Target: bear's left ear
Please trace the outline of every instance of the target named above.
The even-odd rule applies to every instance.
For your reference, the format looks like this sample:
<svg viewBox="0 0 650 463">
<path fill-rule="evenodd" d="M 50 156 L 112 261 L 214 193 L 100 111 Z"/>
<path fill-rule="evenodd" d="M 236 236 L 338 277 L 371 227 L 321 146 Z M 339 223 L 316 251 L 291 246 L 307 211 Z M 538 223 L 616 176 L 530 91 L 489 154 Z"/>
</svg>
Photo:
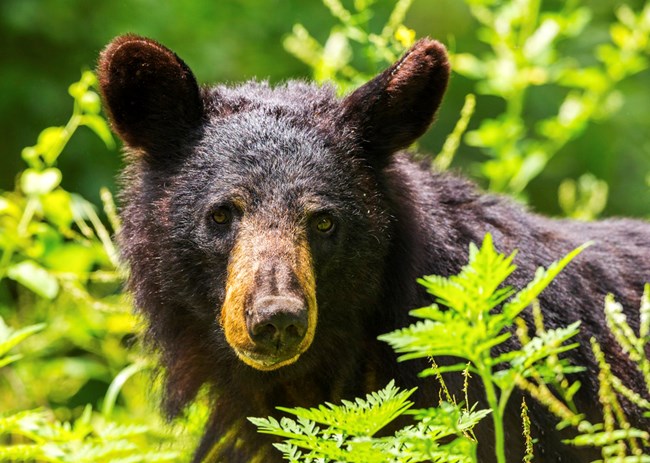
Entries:
<svg viewBox="0 0 650 463">
<path fill-rule="evenodd" d="M 203 105 L 196 79 L 187 65 L 173 52 L 155 41 L 134 35 L 124 35 L 113 40 L 101 53 L 98 65 L 98 76 L 102 95 L 114 129 L 129 147 L 143 150 L 148 157 L 156 157 L 160 152 L 172 150 L 185 140 L 192 129 L 198 127 L 203 115 Z"/>
<path fill-rule="evenodd" d="M 431 123 L 440 104 L 448 83 L 450 68 L 445 47 L 437 41 L 426 38 L 417 42 L 399 61 L 345 98 L 343 102 L 343 113 L 339 122 L 346 126 L 351 124 L 358 132 L 357 136 L 364 149 L 374 155 L 388 155 L 409 146 L 425 132 Z"/>
</svg>

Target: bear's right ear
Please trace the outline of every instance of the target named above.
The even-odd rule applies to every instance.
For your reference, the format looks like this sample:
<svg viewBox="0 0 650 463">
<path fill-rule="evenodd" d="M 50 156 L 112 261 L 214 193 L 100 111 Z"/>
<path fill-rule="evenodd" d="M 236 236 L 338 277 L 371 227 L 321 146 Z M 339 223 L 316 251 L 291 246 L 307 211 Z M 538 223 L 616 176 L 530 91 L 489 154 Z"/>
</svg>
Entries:
<svg viewBox="0 0 650 463">
<path fill-rule="evenodd" d="M 128 146 L 144 151 L 153 156 L 167 147 L 172 149 L 185 139 L 190 131 L 198 126 L 203 116 L 203 105 L 196 79 L 187 65 L 172 51 L 152 40 L 134 35 L 125 35 L 114 39 L 100 55 L 98 66 L 98 76 L 102 95 L 114 129 Z"/>
</svg>

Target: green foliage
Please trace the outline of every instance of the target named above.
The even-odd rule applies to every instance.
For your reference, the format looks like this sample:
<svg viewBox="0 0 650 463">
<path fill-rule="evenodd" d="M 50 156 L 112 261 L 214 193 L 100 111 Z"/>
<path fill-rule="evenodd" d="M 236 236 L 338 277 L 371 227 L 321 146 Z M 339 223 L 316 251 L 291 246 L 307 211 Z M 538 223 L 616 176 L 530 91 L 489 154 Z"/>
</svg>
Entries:
<svg viewBox="0 0 650 463">
<path fill-rule="evenodd" d="M 323 0 L 324 4 L 339 23 L 333 27 L 324 45 L 315 40 L 303 25 L 299 24 L 294 25 L 292 33 L 285 39 L 284 46 L 289 52 L 309 66 L 312 70 L 314 79 L 318 82 L 335 82 L 340 92 L 344 93 L 354 89 L 373 77 L 378 72 L 394 62 L 415 41 L 415 32 L 402 25 L 405 15 L 413 0 L 398 0 L 380 33 L 371 32 L 370 21 L 373 17 L 371 7 L 375 0 L 354 0 L 354 11 L 347 10 L 340 0 Z"/>
<path fill-rule="evenodd" d="M 592 424 L 583 420 L 578 427 L 580 434 L 569 442 L 577 446 L 596 446 L 602 448 L 602 457 L 604 461 L 638 461 L 645 462 L 650 461 L 650 455 L 643 453 L 641 443 L 646 446 L 650 445 L 650 432 L 633 428 L 625 414 L 620 402 L 621 396 L 650 416 L 650 402 L 636 392 L 629 389 L 622 380 L 613 374 L 597 341 L 592 337 L 591 346 L 600 367 L 598 396 L 603 412 L 603 423 Z M 605 312 L 608 326 L 622 350 L 637 366 L 645 381 L 645 394 L 650 397 L 650 361 L 644 352 L 650 340 L 648 335 L 650 326 L 650 285 L 646 285 L 642 298 L 640 311 L 641 321 L 640 334 L 637 336 L 629 325 L 620 305 L 609 295 L 605 302 Z"/>
<path fill-rule="evenodd" d="M 527 185 L 542 172 L 552 157 L 568 143 L 578 137 L 590 123 L 611 116 L 622 104 L 622 97 L 617 87 L 621 80 L 648 69 L 647 54 L 650 50 L 650 2 L 638 14 L 625 5 L 617 10 L 618 21 L 610 27 L 611 43 L 600 45 L 593 52 L 597 63 L 584 65 L 571 58 L 560 58 L 559 47 L 583 33 L 590 20 L 590 9 L 575 2 L 566 2 L 558 12 L 543 11 L 541 0 L 522 0 L 506 2 L 467 0 L 471 13 L 481 26 L 476 35 L 491 48 L 479 57 L 470 53 L 451 54 L 453 71 L 477 81 L 478 94 L 496 96 L 505 102 L 503 114 L 481 120 L 479 128 L 466 134 L 465 142 L 482 150 L 490 158 L 478 165 L 478 172 L 488 180 L 490 190 L 524 196 Z M 374 76 L 376 72 L 389 65 L 415 41 L 415 32 L 402 24 L 412 0 L 398 0 L 380 33 L 371 32 L 372 0 L 355 1 L 353 12 L 339 0 L 323 0 L 332 15 L 340 23 L 333 27 L 323 46 L 299 23 L 284 41 L 285 48 L 311 68 L 314 79 L 320 82 L 335 82 L 341 93 L 346 93 Z M 586 173 L 577 182 L 568 178 L 561 185 L 559 194 L 560 204 L 566 216 L 591 221 L 604 210 L 607 200 L 607 184 Z M 448 137 L 433 165 L 439 170 L 449 168 L 476 105 L 474 95 L 468 95 L 455 129 Z M 557 86 L 565 95 L 557 106 L 554 114 L 529 121 L 530 94 L 540 86 Z"/>
<path fill-rule="evenodd" d="M 472 94 L 466 95 L 464 104 L 461 110 L 460 116 L 452 132 L 447 137 L 439 154 L 433 159 L 433 167 L 437 170 L 442 171 L 447 170 L 450 166 L 460 145 L 462 137 L 467 129 L 470 120 L 475 110 L 476 104 L 476 97 Z"/>
<path fill-rule="evenodd" d="M 47 326 L 37 340 L 29 344 L 35 358 L 30 363 L 18 364 L 13 371 L 16 375 L 25 379 L 24 388 L 31 401 L 38 403 L 66 401 L 79 392 L 90 380 L 110 382 L 115 368 L 122 368 L 130 353 L 121 345 L 123 337 L 135 334 L 136 322 L 130 312 L 130 305 L 119 291 L 124 276 L 117 266 L 117 254 L 109 232 L 92 204 L 61 186 L 62 174 L 55 164 L 78 127 L 88 126 L 112 148 L 113 144 L 107 124 L 99 113 L 99 97 L 93 89 L 95 78 L 92 73 L 84 72 L 80 81 L 70 86 L 70 94 L 74 99 L 73 114 L 65 127 L 50 127 L 41 132 L 36 145 L 23 150 L 23 158 L 29 166 L 18 176 L 16 190 L 0 195 L 0 247 L 2 251 L 0 262 L 0 289 L 5 287 L 0 303 L 15 305 L 7 315 L 22 324 L 47 321 Z M 30 381 L 40 373 L 52 374 L 57 370 L 65 379 L 54 383 Z M 110 194 L 104 192 L 106 211 L 113 224 L 117 223 Z M 3 294 L 16 294 L 7 300 Z"/>
<path fill-rule="evenodd" d="M 0 417 L 0 434 L 10 434 L 15 438 L 20 437 L 31 443 L 26 443 L 0 447 L 0 460 L 5 461 L 42 461 L 59 463 L 80 462 L 123 462 L 178 462 L 181 455 L 177 450 L 153 450 L 150 427 L 143 425 L 116 424 L 94 416 L 89 405 L 74 423 L 58 421 L 52 418 L 51 414 L 43 410 L 35 410 L 20 412 L 5 418 Z"/>
<path fill-rule="evenodd" d="M 382 390 L 368 394 L 365 400 L 343 401 L 342 405 L 325 404 L 317 408 L 278 408 L 282 411 L 295 416 L 296 420 L 286 417 L 279 421 L 274 418 L 249 418 L 258 428 L 260 432 L 279 436 L 285 439 L 285 443 L 275 445 L 290 462 L 337 461 L 368 463 L 400 462 L 411 463 L 427 461 L 438 462 L 475 462 L 475 442 L 464 436 L 487 412 L 468 412 L 455 405 L 444 403 L 439 407 L 412 412 L 418 420 L 417 424 L 403 428 L 388 437 L 374 437 L 377 433 L 407 411 L 413 404 L 407 399 L 415 391 L 401 391 L 391 382 Z"/>
<path fill-rule="evenodd" d="M 154 451 L 148 447 L 152 443 L 142 438 L 152 429 L 141 425 L 114 423 L 93 415 L 91 406 L 86 406 L 80 417 L 74 423 L 57 421 L 49 411 L 42 409 L 26 410 L 13 413 L 0 413 L 0 439 L 8 437 L 17 444 L 0 446 L 0 461 L 24 461 L 28 460 L 66 463 L 71 462 L 155 462 L 178 461 L 179 453 L 171 451 Z M 13 330 L 6 326 L 0 317 L 0 368 L 19 359 L 19 355 L 6 355 L 10 350 L 29 337 L 45 328 L 44 324 L 34 325 L 17 330 Z"/>
<path fill-rule="evenodd" d="M 42 330 L 45 325 L 43 324 L 29 326 L 18 330 L 14 330 L 7 326 L 2 318 L 0 316 L 0 368 L 1 368 L 21 358 L 21 355 L 8 355 L 9 351 L 24 340 L 33 334 Z"/>
<path fill-rule="evenodd" d="M 0 197 L 0 246 L 3 250 L 0 262 L 0 278 L 7 277 L 19 283 L 43 298 L 51 300 L 55 299 L 63 287 L 75 285 L 79 291 L 93 277 L 100 275 L 103 281 L 119 281 L 121 277 L 117 272 L 117 258 L 115 248 L 106 229 L 97 215 L 93 206 L 82 198 L 67 191 L 61 187 L 62 174 L 55 163 L 75 131 L 82 126 L 89 127 L 102 138 L 108 147 L 114 146 L 107 124 L 99 114 L 100 108 L 99 97 L 92 87 L 96 83 L 93 73 L 85 72 L 80 81 L 70 86 L 69 93 L 74 99 L 73 114 L 65 127 L 49 127 L 41 132 L 36 145 L 24 149 L 21 155 L 29 167 L 20 173 L 15 192 L 3 193 Z"/>
<path fill-rule="evenodd" d="M 648 68 L 648 60 L 644 55 L 650 48 L 650 3 L 638 15 L 626 6 L 619 7 L 618 20 L 611 28 L 612 43 L 599 46 L 595 53 L 599 61 L 598 65 L 584 67 L 573 61 L 559 58 L 556 48 L 560 42 L 581 34 L 589 19 L 589 8 L 567 1 L 560 12 L 542 12 L 540 0 L 525 0 L 503 4 L 480 0 L 470 0 L 469 5 L 472 13 L 482 26 L 478 36 L 490 46 L 491 51 L 480 58 L 469 54 L 457 54 L 452 59 L 454 70 L 478 81 L 477 89 L 480 93 L 500 97 L 506 102 L 506 108 L 502 115 L 482 121 L 478 130 L 467 133 L 468 144 L 482 148 L 491 159 L 481 165 L 481 172 L 490 182 L 490 190 L 521 194 L 529 182 L 540 173 L 551 158 L 567 143 L 579 135 L 590 121 L 607 116 L 620 106 L 622 97 L 614 90 L 619 80 Z M 556 114 L 538 121 L 532 134 L 525 126 L 523 116 L 526 109 L 526 95 L 533 87 L 552 84 L 569 89 Z"/>
<path fill-rule="evenodd" d="M 188 459 L 206 416 L 200 404 L 192 408 L 187 420 L 174 428 L 164 425 L 146 394 L 150 391 L 154 361 L 132 345 L 140 324 L 132 313 L 131 305 L 121 290 L 125 273 L 117 265 L 117 253 L 110 232 L 119 227 L 111 195 L 105 189 L 102 193 L 106 225 L 92 204 L 61 186 L 63 176 L 56 163 L 76 130 L 84 125 L 96 133 L 110 149 L 114 146 L 106 121 L 100 114 L 99 97 L 94 89 L 96 82 L 93 73 L 84 72 L 80 81 L 71 85 L 68 91 L 74 100 L 73 113 L 65 127 L 49 127 L 39 134 L 37 145 L 23 149 L 22 156 L 28 167 L 18 175 L 15 191 L 0 194 L 0 311 L 14 324 L 36 324 L 14 331 L 0 317 L 0 410 L 0 461 L 96 462 L 103 461 L 122 462 L 181 461 Z M 39 331 L 23 344 L 28 359 L 20 361 L 21 355 L 5 355 L 12 347 Z"/>
<path fill-rule="evenodd" d="M 609 116 L 621 106 L 622 97 L 615 87 L 621 80 L 648 68 L 647 54 L 650 49 L 650 2 L 637 14 L 624 4 L 617 11 L 618 22 L 610 28 L 611 43 L 600 45 L 594 52 L 598 64 L 582 65 L 573 60 L 561 57 L 557 50 L 561 42 L 575 38 L 583 32 L 590 18 L 590 9 L 577 2 L 566 2 L 558 12 L 543 11 L 541 0 L 524 0 L 508 2 L 496 2 L 481 0 L 468 0 L 471 12 L 481 25 L 477 36 L 490 47 L 490 51 L 479 57 L 465 52 L 452 56 L 452 66 L 456 72 L 476 80 L 478 93 L 500 97 L 505 103 L 505 110 L 500 116 L 483 120 L 477 130 L 467 133 L 467 144 L 481 148 L 490 159 L 480 165 L 480 173 L 489 180 L 491 190 L 521 194 L 532 179 L 539 175 L 552 157 L 569 142 L 581 134 L 590 122 Z M 533 129 L 525 126 L 524 115 L 528 110 L 527 97 L 535 87 L 554 85 L 567 89 L 556 114 L 538 119 Z"/>
<path fill-rule="evenodd" d="M 572 179 L 565 179 L 560 185 L 558 192 L 558 197 L 560 206 L 563 211 L 565 216 L 575 219 L 582 220 L 593 220 L 603 211 L 606 205 L 608 193 L 608 187 L 607 183 L 590 174 L 584 174 L 579 178 L 577 182 Z"/>
<path fill-rule="evenodd" d="M 555 377 L 574 370 L 567 361 L 558 359 L 558 355 L 574 347 L 565 343 L 578 333 L 578 322 L 564 328 L 546 331 L 531 339 L 523 339 L 521 348 L 493 357 L 493 349 L 507 341 L 512 335 L 510 330 L 519 315 L 584 247 L 579 248 L 546 269 L 539 268 L 533 281 L 516 294 L 512 288 L 501 285 L 516 268 L 513 264 L 514 254 L 507 256 L 498 253 L 493 246 L 491 236 L 487 234 L 480 250 L 472 243 L 468 263 L 459 274 L 451 277 L 426 276 L 419 282 L 435 297 L 437 304 L 410 312 L 423 320 L 408 327 L 379 337 L 401 354 L 401 360 L 426 357 L 449 356 L 462 360 L 455 364 L 424 372 L 425 375 L 464 370 L 468 360 L 470 372 L 479 376 L 484 385 L 495 428 L 495 443 L 498 461 L 505 461 L 505 448 L 503 414 L 518 377 L 540 376 L 550 381 Z"/>
</svg>

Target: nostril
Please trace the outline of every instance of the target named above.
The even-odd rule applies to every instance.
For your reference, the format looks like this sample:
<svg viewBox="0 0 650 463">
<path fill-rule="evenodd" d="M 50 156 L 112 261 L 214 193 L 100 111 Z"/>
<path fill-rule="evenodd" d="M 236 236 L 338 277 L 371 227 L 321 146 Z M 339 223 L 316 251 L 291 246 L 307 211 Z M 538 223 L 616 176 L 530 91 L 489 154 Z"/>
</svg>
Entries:
<svg viewBox="0 0 650 463">
<path fill-rule="evenodd" d="M 306 329 L 306 327 L 300 327 L 292 324 L 288 326 L 285 330 L 285 336 L 288 338 L 300 338 L 300 339 L 304 336 Z"/>
<path fill-rule="evenodd" d="M 290 349 L 296 347 L 305 336 L 307 329 L 307 310 L 302 301 L 294 298 L 278 297 L 267 297 L 254 302 L 252 314 L 247 318 L 247 326 L 251 339 L 260 347 L 276 350 Z"/>
<path fill-rule="evenodd" d="M 271 341 L 275 339 L 279 333 L 277 327 L 270 323 L 265 324 L 261 324 L 253 325 L 251 334 L 254 340 L 257 339 L 267 339 Z"/>
</svg>

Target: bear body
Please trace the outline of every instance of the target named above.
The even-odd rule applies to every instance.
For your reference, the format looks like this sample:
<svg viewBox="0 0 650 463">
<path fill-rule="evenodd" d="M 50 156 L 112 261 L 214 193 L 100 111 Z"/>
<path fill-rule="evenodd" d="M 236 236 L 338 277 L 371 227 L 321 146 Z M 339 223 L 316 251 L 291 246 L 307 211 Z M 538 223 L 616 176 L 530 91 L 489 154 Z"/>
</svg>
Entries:
<svg viewBox="0 0 650 463">
<path fill-rule="evenodd" d="M 595 241 L 541 295 L 540 302 L 547 325 L 557 328 L 581 319 L 580 347 L 570 353 L 575 364 L 587 366 L 577 401 L 589 414 L 597 411 L 597 370 L 587 339 L 598 337 L 616 373 L 633 389 L 643 392 L 643 380 L 617 348 L 605 326 L 602 307 L 605 295 L 611 292 L 624 307 L 634 329 L 639 325 L 638 309 L 643 286 L 650 278 L 650 224 L 636 220 L 609 220 L 593 223 L 552 220 L 530 213 L 505 198 L 479 193 L 472 184 L 450 174 L 435 173 L 402 151 L 427 130 L 444 95 L 449 73 L 445 48 L 431 39 L 418 42 L 399 62 L 347 97 L 339 100 L 332 89 L 294 81 L 275 88 L 254 81 L 234 87 L 199 88 L 189 68 L 172 52 L 152 40 L 130 35 L 117 38 L 102 53 L 98 70 L 103 97 L 114 128 L 127 145 L 127 166 L 123 175 L 121 249 L 131 271 L 129 283 L 137 308 L 148 318 L 148 337 L 160 351 L 166 377 L 165 409 L 170 417 L 178 415 L 205 383 L 213 393 L 214 409 L 194 461 L 280 461 L 280 455 L 245 417 L 277 415 L 276 406 L 308 406 L 354 398 L 383 387 L 393 378 L 403 387 L 420 386 L 414 399 L 423 407 L 435 403 L 436 384 L 417 378 L 427 362 L 398 362 L 392 349 L 376 337 L 412 322 L 407 311 L 433 302 L 414 280 L 426 274 L 452 275 L 467 262 L 469 243 L 479 243 L 489 231 L 501 253 L 518 249 L 517 269 L 507 283 L 520 288 L 533 278 L 536 267 L 545 266 L 587 241 Z M 559 433 L 552 431 L 555 421 L 539 406 L 531 406 L 537 461 L 591 461 L 597 454 L 563 445 Z M 521 461 L 523 442 L 516 404 L 507 416 L 509 461 Z M 490 423 L 485 419 L 478 429 L 480 461 L 492 461 Z M 648 427 L 638 411 L 629 408 L 632 423 Z M 483 401 L 478 388 L 475 400 Z"/>
</svg>

